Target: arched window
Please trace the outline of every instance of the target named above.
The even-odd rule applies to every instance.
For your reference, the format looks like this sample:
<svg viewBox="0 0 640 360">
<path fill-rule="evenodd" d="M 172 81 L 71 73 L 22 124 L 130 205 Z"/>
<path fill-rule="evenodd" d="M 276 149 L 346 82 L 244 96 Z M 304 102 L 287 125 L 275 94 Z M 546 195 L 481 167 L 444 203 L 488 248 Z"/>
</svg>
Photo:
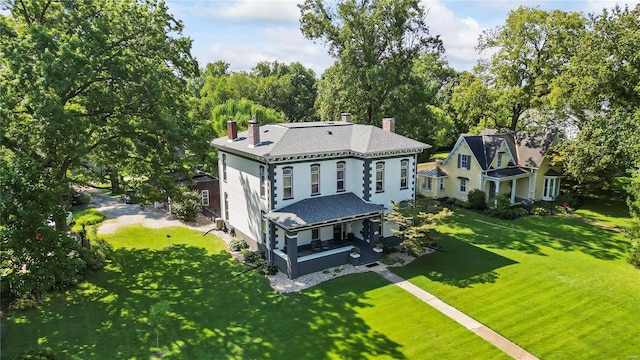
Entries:
<svg viewBox="0 0 640 360">
<path fill-rule="evenodd" d="M 292 199 L 293 197 L 293 169 L 290 167 L 288 167 L 283 169 L 283 198 L 286 199 Z"/>
<path fill-rule="evenodd" d="M 403 189 L 407 189 L 408 187 L 408 171 L 409 161 L 405 159 L 406 160 L 401 160 L 400 184 L 400 188 Z"/>
<path fill-rule="evenodd" d="M 316 164 L 312 165 L 311 166 L 311 195 L 319 195 L 320 193 L 320 165 Z"/>
</svg>

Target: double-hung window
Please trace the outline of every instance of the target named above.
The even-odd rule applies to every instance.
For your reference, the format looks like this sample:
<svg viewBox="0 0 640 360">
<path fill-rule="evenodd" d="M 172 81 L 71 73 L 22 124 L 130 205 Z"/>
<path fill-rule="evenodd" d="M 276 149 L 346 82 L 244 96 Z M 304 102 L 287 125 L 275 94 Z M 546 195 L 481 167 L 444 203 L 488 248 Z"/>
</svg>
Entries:
<svg viewBox="0 0 640 360">
<path fill-rule="evenodd" d="M 260 182 L 260 196 L 261 198 L 265 198 L 266 192 L 266 182 L 265 171 L 265 167 L 261 165 L 259 170 Z"/>
<path fill-rule="evenodd" d="M 293 169 L 290 167 L 288 167 L 283 169 L 283 198 L 286 199 L 292 199 L 293 197 Z"/>
<path fill-rule="evenodd" d="M 379 162 L 377 163 L 376 164 L 376 191 L 377 193 L 382 192 L 384 192 L 384 162 Z"/>
<path fill-rule="evenodd" d="M 460 178 L 459 181 L 459 192 L 462 193 L 466 193 L 467 191 L 467 187 L 468 179 L 466 178 Z"/>
<path fill-rule="evenodd" d="M 341 192 L 345 191 L 345 184 L 346 166 L 345 162 L 338 162 L 336 166 L 337 186 L 337 192 Z"/>
<path fill-rule="evenodd" d="M 202 190 L 201 193 L 201 202 L 203 206 L 209 206 L 209 190 Z"/>
<path fill-rule="evenodd" d="M 407 189 L 408 187 L 408 171 L 409 161 L 407 160 L 401 160 L 400 182 L 400 188 L 403 189 Z"/>
<path fill-rule="evenodd" d="M 458 154 L 458 168 L 462 169 L 466 169 L 468 170 L 470 169 L 471 161 L 471 155 L 465 154 Z"/>
<path fill-rule="evenodd" d="M 227 182 L 227 159 L 226 154 L 222 154 L 222 158 L 223 176 L 223 181 L 226 182 Z"/>
<path fill-rule="evenodd" d="M 311 166 L 311 195 L 319 195 L 320 193 L 320 165 L 315 164 Z"/>
</svg>

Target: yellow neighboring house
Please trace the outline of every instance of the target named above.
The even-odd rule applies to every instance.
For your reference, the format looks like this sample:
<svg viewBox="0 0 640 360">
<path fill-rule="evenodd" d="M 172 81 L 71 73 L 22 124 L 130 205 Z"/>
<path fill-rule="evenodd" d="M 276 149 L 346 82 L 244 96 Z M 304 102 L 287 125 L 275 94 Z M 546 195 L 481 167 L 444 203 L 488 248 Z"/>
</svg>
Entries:
<svg viewBox="0 0 640 360">
<path fill-rule="evenodd" d="M 559 140 L 554 133 L 500 132 L 496 130 L 485 130 L 479 135 L 461 135 L 446 159 L 440 162 L 418 164 L 418 192 L 423 195 L 435 198 L 449 197 L 466 201 L 469 191 L 476 189 L 483 190 L 490 199 L 498 194 L 508 194 L 512 204 L 526 203 L 535 200 L 553 200 L 558 196 L 561 174 L 561 166 L 551 166 L 548 156 L 549 149 Z"/>
</svg>

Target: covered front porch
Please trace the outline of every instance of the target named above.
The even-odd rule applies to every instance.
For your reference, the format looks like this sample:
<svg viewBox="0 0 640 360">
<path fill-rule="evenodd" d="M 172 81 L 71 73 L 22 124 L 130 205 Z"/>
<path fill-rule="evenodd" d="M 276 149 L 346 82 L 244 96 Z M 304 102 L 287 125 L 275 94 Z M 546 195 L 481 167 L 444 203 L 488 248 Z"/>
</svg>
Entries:
<svg viewBox="0 0 640 360">
<path fill-rule="evenodd" d="M 351 256 L 352 249 L 357 246 L 360 251 L 359 263 L 371 262 L 380 260 L 381 255 L 373 250 L 375 243 L 381 238 L 381 222 L 385 207 L 381 205 L 368 203 L 351 193 L 306 199 L 276 211 L 263 215 L 269 221 L 272 235 L 270 241 L 271 254 L 270 259 L 282 272 L 292 279 L 300 276 L 332 267 L 355 262 Z"/>
<path fill-rule="evenodd" d="M 516 168 L 508 168 L 492 170 L 485 173 L 483 177 L 483 188 L 488 197 L 489 202 L 494 202 L 496 196 L 504 194 L 509 197 L 512 206 L 529 203 L 533 197 L 534 173 L 519 167 Z"/>
</svg>

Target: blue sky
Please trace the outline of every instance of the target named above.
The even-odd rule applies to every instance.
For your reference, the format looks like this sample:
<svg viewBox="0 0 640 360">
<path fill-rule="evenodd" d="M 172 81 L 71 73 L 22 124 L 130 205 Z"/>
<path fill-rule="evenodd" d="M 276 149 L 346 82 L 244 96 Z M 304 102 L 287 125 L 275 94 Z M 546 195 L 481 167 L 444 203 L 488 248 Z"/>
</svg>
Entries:
<svg viewBox="0 0 640 360">
<path fill-rule="evenodd" d="M 320 44 L 304 39 L 299 30 L 299 12 L 296 0 L 248 0 L 224 1 L 168 0 L 169 11 L 185 23 L 184 35 L 193 39 L 192 53 L 203 67 L 208 62 L 223 60 L 231 64 L 231 71 L 250 70 L 259 61 L 278 61 L 288 63 L 297 61 L 313 69 L 318 77 L 335 61 L 328 56 L 326 49 Z M 433 34 L 441 34 L 446 51 L 445 55 L 451 66 L 458 70 L 472 70 L 479 56 L 474 49 L 481 31 L 503 24 L 509 11 L 515 9 L 520 5 L 537 6 L 545 10 L 559 9 L 564 11 L 599 12 L 605 7 L 610 7 L 616 4 L 634 6 L 640 0 L 612 1 L 593 0 L 587 1 L 517 1 L 499 0 L 481 1 L 459 0 L 444 0 L 432 1 L 422 0 L 421 4 L 428 10 L 427 21 Z"/>
</svg>

